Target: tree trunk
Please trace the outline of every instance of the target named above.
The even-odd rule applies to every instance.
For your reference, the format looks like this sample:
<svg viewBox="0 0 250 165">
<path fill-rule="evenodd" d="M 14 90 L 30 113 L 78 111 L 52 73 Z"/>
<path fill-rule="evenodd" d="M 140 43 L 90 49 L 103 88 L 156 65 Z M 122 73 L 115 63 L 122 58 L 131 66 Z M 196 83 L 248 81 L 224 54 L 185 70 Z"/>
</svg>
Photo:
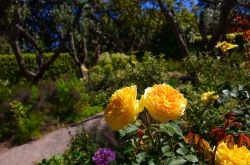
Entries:
<svg viewBox="0 0 250 165">
<path fill-rule="evenodd" d="M 214 32 L 212 36 L 212 38 L 210 44 L 210 48 L 212 49 L 221 38 L 226 34 L 229 21 L 230 13 L 233 8 L 237 3 L 237 0 L 224 0 L 222 3 L 220 10 L 220 16 L 219 23 Z"/>
<path fill-rule="evenodd" d="M 42 79 L 45 73 L 65 49 L 65 46 L 68 40 L 71 35 L 71 31 L 73 31 L 73 29 L 77 27 L 77 24 L 81 16 L 83 5 L 81 5 L 80 8 L 73 21 L 73 24 L 71 28 L 67 30 L 65 37 L 62 37 L 59 47 L 55 50 L 53 55 L 48 59 L 45 61 L 43 61 L 42 56 L 43 52 L 35 38 L 27 31 L 21 26 L 23 24 L 20 18 L 21 18 L 21 13 L 20 8 L 17 7 L 19 6 L 15 6 L 15 14 L 12 19 L 12 24 L 10 31 L 8 35 L 8 40 L 12 48 L 16 58 L 17 64 L 19 68 L 23 74 L 28 80 L 32 82 L 36 82 L 41 79 Z M 19 43 L 20 38 L 23 38 L 30 43 L 35 47 L 38 53 L 36 60 L 37 61 L 37 65 L 38 71 L 34 72 L 29 71 L 26 67 L 24 58 L 23 58 Z M 80 64 L 78 68 L 82 68 Z M 85 75 L 86 73 L 82 74 Z"/>
<path fill-rule="evenodd" d="M 187 45 L 183 36 L 183 32 L 179 25 L 178 24 L 175 20 L 172 12 L 168 10 L 168 9 L 163 3 L 161 0 L 157 0 L 158 3 L 166 19 L 170 25 L 177 41 L 181 52 L 181 57 L 185 57 L 188 56 L 189 52 L 188 54 L 188 49 Z"/>
<path fill-rule="evenodd" d="M 200 13 L 199 24 L 199 31 L 201 35 L 202 39 L 202 44 L 204 49 L 206 50 L 208 47 L 207 47 L 209 42 L 208 41 L 207 35 L 206 28 L 204 20 L 205 15 L 205 11 L 203 11 Z"/>
<path fill-rule="evenodd" d="M 20 48 L 18 44 L 18 41 L 14 39 L 15 40 L 12 40 L 9 42 L 11 46 L 13 51 L 16 58 L 16 60 L 18 67 L 24 76 L 30 81 L 31 81 L 36 77 L 35 73 L 28 71 L 25 66 L 25 61 L 22 56 L 21 53 Z"/>
</svg>

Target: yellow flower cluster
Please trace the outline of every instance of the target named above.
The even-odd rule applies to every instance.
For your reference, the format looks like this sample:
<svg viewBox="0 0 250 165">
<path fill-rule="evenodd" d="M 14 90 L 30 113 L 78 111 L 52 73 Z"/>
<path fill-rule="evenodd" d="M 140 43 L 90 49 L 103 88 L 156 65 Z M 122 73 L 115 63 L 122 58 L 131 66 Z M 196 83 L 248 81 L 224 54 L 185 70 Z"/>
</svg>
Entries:
<svg viewBox="0 0 250 165">
<path fill-rule="evenodd" d="M 226 53 L 227 51 L 236 47 L 238 47 L 238 45 L 232 44 L 225 41 L 221 42 L 218 42 L 216 46 L 214 47 L 219 48 L 221 49 L 223 53 Z"/>
<path fill-rule="evenodd" d="M 206 92 L 201 95 L 201 101 L 205 104 L 211 103 L 213 101 L 218 99 L 219 97 L 219 95 L 214 94 L 217 92 L 213 91 L 208 91 L 210 92 Z"/>
<path fill-rule="evenodd" d="M 150 114 L 155 120 L 159 120 L 161 122 L 165 122 L 169 120 L 174 120 L 183 115 L 185 108 L 187 104 L 187 101 L 181 93 L 177 90 L 170 86 L 166 84 L 159 84 L 146 89 L 145 93 L 142 97 L 141 101 L 136 100 L 136 96 L 137 94 L 136 90 L 136 86 L 126 87 L 118 90 L 113 94 L 107 107 L 105 110 L 104 115 L 107 122 L 113 130 L 119 130 L 125 127 L 130 123 L 137 119 L 138 114 L 142 111 L 145 106 Z"/>
<path fill-rule="evenodd" d="M 219 144 L 217 148 L 215 158 L 216 164 L 221 165 L 250 165 L 250 151 L 244 146 L 238 148 L 237 145 L 234 145 L 234 149 L 230 149 L 228 148 L 226 143 L 224 142 L 223 142 Z"/>
</svg>

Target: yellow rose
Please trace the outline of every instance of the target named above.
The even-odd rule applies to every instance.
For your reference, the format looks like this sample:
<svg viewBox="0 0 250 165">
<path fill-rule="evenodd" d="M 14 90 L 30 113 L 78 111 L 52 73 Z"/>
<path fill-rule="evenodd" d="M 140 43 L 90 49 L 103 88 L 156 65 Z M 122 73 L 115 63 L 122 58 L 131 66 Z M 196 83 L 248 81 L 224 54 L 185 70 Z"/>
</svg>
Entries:
<svg viewBox="0 0 250 165">
<path fill-rule="evenodd" d="M 234 149 L 230 149 L 228 148 L 226 143 L 224 142 L 223 142 L 219 144 L 217 148 L 215 158 L 216 164 L 221 165 L 250 165 L 250 151 L 244 146 L 238 148 L 237 145 L 234 145 Z"/>
<path fill-rule="evenodd" d="M 234 41 L 235 37 L 236 37 L 235 33 L 229 33 L 231 34 L 227 34 L 226 36 L 229 41 Z"/>
<path fill-rule="evenodd" d="M 236 47 L 238 47 L 238 45 L 232 44 L 225 41 L 221 42 L 218 42 L 216 46 L 214 47 L 219 48 L 221 49 L 223 53 L 226 53 L 227 51 Z"/>
<path fill-rule="evenodd" d="M 130 87 L 125 87 L 116 91 L 112 96 L 108 105 L 106 109 L 105 108 L 104 116 L 106 121 L 113 131 L 114 130 L 119 130 L 125 127 L 130 123 L 137 119 L 138 114 L 142 111 L 142 107 L 140 105 L 138 100 L 136 100 L 137 93 L 137 89 L 135 85 Z"/>
<path fill-rule="evenodd" d="M 206 104 L 207 104 L 213 101 L 218 99 L 219 97 L 219 95 L 215 95 L 216 92 L 214 91 L 208 91 L 210 92 L 206 92 L 201 95 L 201 101 Z"/>
<path fill-rule="evenodd" d="M 180 92 L 169 85 L 163 83 L 163 84 L 154 85 L 153 87 L 150 87 L 146 89 L 144 94 L 142 97 L 141 101 L 143 106 L 146 107 L 150 114 L 153 118 L 160 121 L 161 122 L 165 122 L 169 120 L 174 120 L 183 115 L 187 104 L 187 101 L 181 93 Z"/>
</svg>

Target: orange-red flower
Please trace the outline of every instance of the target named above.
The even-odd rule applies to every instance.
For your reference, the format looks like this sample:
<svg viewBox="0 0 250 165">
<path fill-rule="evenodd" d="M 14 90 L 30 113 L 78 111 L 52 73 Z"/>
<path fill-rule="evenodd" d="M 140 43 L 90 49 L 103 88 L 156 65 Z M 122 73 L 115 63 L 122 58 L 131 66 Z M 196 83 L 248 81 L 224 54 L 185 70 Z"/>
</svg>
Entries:
<svg viewBox="0 0 250 165">
<path fill-rule="evenodd" d="M 243 40 L 248 41 L 250 41 L 250 30 L 246 30 L 243 34 Z"/>
</svg>

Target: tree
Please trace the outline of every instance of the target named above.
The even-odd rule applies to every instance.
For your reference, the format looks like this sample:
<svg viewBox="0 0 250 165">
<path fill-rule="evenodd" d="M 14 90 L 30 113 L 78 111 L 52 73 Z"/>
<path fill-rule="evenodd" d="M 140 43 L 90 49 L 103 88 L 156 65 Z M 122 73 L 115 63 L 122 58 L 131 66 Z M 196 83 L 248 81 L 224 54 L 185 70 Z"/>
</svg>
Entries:
<svg viewBox="0 0 250 165">
<path fill-rule="evenodd" d="M 199 17 L 199 27 L 200 33 L 202 37 L 202 40 L 204 44 L 208 48 L 213 48 L 219 40 L 221 40 L 223 37 L 229 30 L 232 25 L 233 13 L 237 12 L 238 13 L 242 11 L 242 7 L 245 8 L 244 10 L 248 8 L 250 4 L 250 2 L 249 2 L 245 0 L 218 0 L 214 1 L 210 0 L 199 0 L 199 1 L 198 5 L 200 10 L 198 11 L 200 12 Z M 213 21 L 211 28 L 209 30 L 208 23 L 205 22 L 209 22 L 207 18 L 212 17 L 206 13 L 210 11 L 214 11 L 212 15 L 213 18 L 217 18 L 217 20 L 218 21 Z M 211 34 L 212 36 L 211 40 L 209 41 L 207 37 L 208 34 Z M 246 14 L 243 11 L 242 15 Z"/>
<path fill-rule="evenodd" d="M 199 0 L 198 6 L 198 10 L 193 8 L 194 11 L 196 11 L 196 15 L 198 18 L 197 26 L 200 34 L 202 38 L 202 42 L 205 48 L 210 50 L 215 46 L 217 42 L 223 38 L 230 28 L 232 17 L 232 13 L 236 11 L 241 12 L 241 14 L 247 14 L 246 10 L 249 11 L 250 2 L 243 0 Z M 175 34 L 175 38 L 177 39 L 179 47 L 181 51 L 184 56 L 188 54 L 187 43 L 186 38 L 181 27 L 181 22 L 177 22 L 176 15 L 179 12 L 170 5 L 175 3 L 172 1 L 166 1 L 165 3 L 161 0 L 156 0 L 158 3 L 165 17 L 171 25 L 172 30 Z M 206 37 L 210 34 L 212 36 L 210 40 Z M 185 1 L 178 1 L 178 3 L 185 3 Z M 241 11 L 246 11 L 244 12 Z"/>
<path fill-rule="evenodd" d="M 66 51 L 68 43 L 70 43 L 73 29 L 77 28 L 77 25 L 81 16 L 80 14 L 72 14 L 72 19 L 68 23 L 63 25 L 59 22 L 57 22 L 55 8 L 60 8 L 61 4 L 66 2 L 59 1 L 55 2 L 53 1 L 43 2 L 37 3 L 39 2 L 31 0 L 29 1 L 10 1 L 6 5 L 7 7 L 2 11 L 1 16 L 3 20 L 0 25 L 2 34 L 6 35 L 16 57 L 17 64 L 19 68 L 26 78 L 31 81 L 35 82 L 42 78 L 45 73 L 57 58 L 59 57 L 61 53 Z M 30 51 L 35 52 L 36 56 L 36 62 L 37 66 L 34 71 L 29 70 L 26 65 L 23 56 L 23 51 Z M 53 55 L 51 57 L 47 58 L 44 57 L 44 53 L 48 51 L 53 51 Z M 60 26 L 65 26 L 63 32 L 65 33 L 61 33 Z M 79 12 L 83 5 L 80 4 Z M 7 19 L 3 18 L 8 15 Z"/>
</svg>

